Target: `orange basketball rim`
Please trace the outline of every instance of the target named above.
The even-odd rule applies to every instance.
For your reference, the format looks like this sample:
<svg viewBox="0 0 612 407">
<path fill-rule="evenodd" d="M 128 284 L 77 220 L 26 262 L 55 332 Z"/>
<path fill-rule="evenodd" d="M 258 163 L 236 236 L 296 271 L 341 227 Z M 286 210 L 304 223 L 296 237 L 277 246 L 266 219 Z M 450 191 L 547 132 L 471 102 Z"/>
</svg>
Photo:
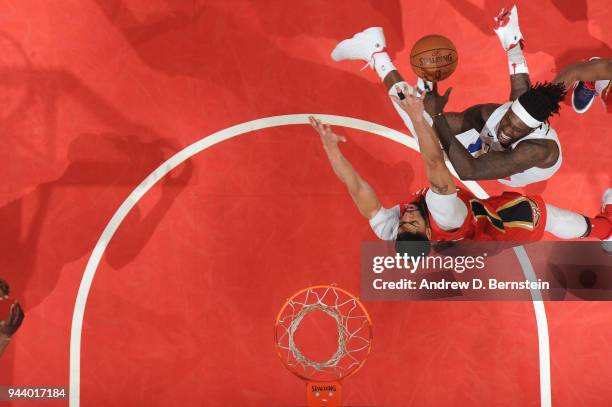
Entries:
<svg viewBox="0 0 612 407">
<path fill-rule="evenodd" d="M 306 382 L 306 392 L 309 407 L 334 407 L 341 406 L 342 392 L 342 380 L 356 373 L 364 364 L 371 350 L 372 336 L 372 322 L 366 309 L 357 297 L 345 290 L 333 285 L 316 285 L 298 291 L 284 303 L 276 318 L 275 327 L 275 346 L 279 357 L 287 369 Z M 312 350 L 319 350 L 325 341 L 334 343 L 335 351 L 330 351 L 331 355 L 313 357 Z M 309 320 L 315 323 L 307 330 Z M 337 333 L 337 341 L 333 338 Z"/>
</svg>

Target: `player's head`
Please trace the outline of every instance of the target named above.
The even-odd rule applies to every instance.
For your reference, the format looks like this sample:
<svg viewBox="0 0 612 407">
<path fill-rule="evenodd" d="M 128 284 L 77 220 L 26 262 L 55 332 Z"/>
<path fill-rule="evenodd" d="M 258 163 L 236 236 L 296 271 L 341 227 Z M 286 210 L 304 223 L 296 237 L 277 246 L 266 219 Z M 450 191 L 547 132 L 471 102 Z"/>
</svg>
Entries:
<svg viewBox="0 0 612 407">
<path fill-rule="evenodd" d="M 405 253 L 414 257 L 429 253 L 431 246 L 429 239 L 431 235 L 431 230 L 429 225 L 426 206 L 424 200 L 421 200 L 405 206 L 400 217 L 400 223 L 396 240 L 396 251 L 401 254 Z"/>
<path fill-rule="evenodd" d="M 502 145 L 509 145 L 521 138 L 526 136 L 546 122 L 551 116 L 558 113 L 560 108 L 560 103 L 563 99 L 565 95 L 565 87 L 561 84 L 555 84 L 547 82 L 534 84 L 516 100 L 513 102 L 511 107 L 502 118 L 499 124 L 498 131 L 498 138 Z"/>
</svg>

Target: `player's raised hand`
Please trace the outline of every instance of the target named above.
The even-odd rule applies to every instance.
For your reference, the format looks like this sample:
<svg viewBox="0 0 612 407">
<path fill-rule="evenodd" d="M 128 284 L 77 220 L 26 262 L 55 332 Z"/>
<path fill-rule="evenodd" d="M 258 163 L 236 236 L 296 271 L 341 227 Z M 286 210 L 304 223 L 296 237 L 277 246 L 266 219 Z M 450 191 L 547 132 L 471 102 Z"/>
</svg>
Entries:
<svg viewBox="0 0 612 407">
<path fill-rule="evenodd" d="M 0 301 L 4 300 L 9 298 L 10 289 L 8 283 L 4 280 L 0 279 Z"/>
<path fill-rule="evenodd" d="M 410 117 L 414 121 L 419 120 L 424 116 L 422 116 L 424 109 L 424 94 L 418 94 L 414 92 L 406 83 L 403 88 L 404 89 L 400 89 L 399 86 L 396 86 L 396 91 L 398 95 L 402 94 L 403 98 L 393 95 L 389 95 L 395 103 L 399 105 L 401 109 L 405 111 Z"/>
<path fill-rule="evenodd" d="M 14 333 L 18 330 L 22 323 L 24 318 L 24 313 L 19 303 L 15 303 L 10 306 L 9 319 L 7 320 L 0 320 L 0 339 L 7 339 L 12 337 Z"/>
<path fill-rule="evenodd" d="M 443 112 L 445 106 L 446 106 L 449 97 L 453 87 L 449 87 L 443 95 L 438 94 L 438 86 L 437 82 L 434 82 L 432 90 L 426 94 L 424 101 L 425 110 L 432 116 Z"/>
<path fill-rule="evenodd" d="M 311 126 L 317 131 L 322 141 L 325 148 L 336 146 L 338 142 L 346 142 L 346 138 L 345 138 L 334 133 L 329 125 L 323 123 L 319 120 L 312 116 L 309 117 Z"/>
</svg>

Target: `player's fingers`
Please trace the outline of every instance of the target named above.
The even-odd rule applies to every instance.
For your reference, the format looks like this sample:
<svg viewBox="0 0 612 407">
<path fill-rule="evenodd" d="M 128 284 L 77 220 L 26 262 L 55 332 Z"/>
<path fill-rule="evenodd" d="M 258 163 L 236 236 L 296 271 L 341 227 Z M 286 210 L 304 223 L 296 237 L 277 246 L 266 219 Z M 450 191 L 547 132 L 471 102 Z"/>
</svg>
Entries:
<svg viewBox="0 0 612 407">
<path fill-rule="evenodd" d="M 450 93 L 451 93 L 453 88 L 451 87 L 449 87 L 444 94 L 444 97 L 447 98 L 449 97 Z"/>
<path fill-rule="evenodd" d="M 436 94 L 438 93 L 438 84 L 437 82 L 433 82 L 433 93 Z"/>
<path fill-rule="evenodd" d="M 400 101 L 405 99 L 405 92 L 399 86 L 395 86 L 395 90 L 396 94 Z"/>
<path fill-rule="evenodd" d="M 393 95 L 389 95 L 392 100 L 399 105 L 401 105 L 401 101 L 398 96 Z"/>
<path fill-rule="evenodd" d="M 315 119 L 315 127 L 317 131 L 321 134 L 323 133 L 323 129 L 321 121 L 319 119 Z"/>
<path fill-rule="evenodd" d="M 338 136 L 340 141 L 345 142 L 347 141 L 345 137 L 341 136 Z"/>
<path fill-rule="evenodd" d="M 313 128 L 317 129 L 317 125 L 316 120 L 313 116 L 309 116 L 309 120 L 310 124 Z"/>
<path fill-rule="evenodd" d="M 15 321 L 17 317 L 16 312 L 17 314 L 16 308 L 16 304 L 18 303 L 15 303 L 10 306 L 9 317 L 9 319 L 7 323 L 8 326 L 11 327 L 13 326 Z"/>
<path fill-rule="evenodd" d="M 19 303 L 16 303 L 16 311 L 17 317 L 14 324 L 14 329 L 15 331 L 21 326 L 25 316 L 24 312 Z"/>
<path fill-rule="evenodd" d="M 23 314 L 23 310 L 22 310 L 20 305 L 17 301 L 11 305 L 9 315 L 9 326 L 13 326 L 18 322 L 20 314 Z"/>
<path fill-rule="evenodd" d="M 324 124 L 323 127 L 326 132 L 330 132 L 331 133 L 332 131 L 331 126 L 328 124 Z"/>
<path fill-rule="evenodd" d="M 319 128 L 322 133 L 325 133 L 326 129 L 325 127 L 326 125 L 320 120 L 318 120 L 318 124 Z"/>
</svg>

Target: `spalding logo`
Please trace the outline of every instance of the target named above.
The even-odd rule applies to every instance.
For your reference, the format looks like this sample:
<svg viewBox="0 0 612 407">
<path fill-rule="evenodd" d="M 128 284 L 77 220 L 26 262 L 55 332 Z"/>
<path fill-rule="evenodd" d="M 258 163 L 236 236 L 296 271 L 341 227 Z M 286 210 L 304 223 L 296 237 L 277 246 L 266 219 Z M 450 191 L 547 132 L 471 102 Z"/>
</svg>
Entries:
<svg viewBox="0 0 612 407">
<path fill-rule="evenodd" d="M 452 54 L 447 54 L 447 55 L 431 57 L 429 58 L 419 58 L 420 65 L 424 65 L 437 64 L 442 62 L 451 63 L 454 61 L 453 56 Z"/>
<path fill-rule="evenodd" d="M 311 388 L 311 392 L 331 391 L 335 392 L 336 390 L 336 386 L 334 385 L 328 385 L 324 386 L 312 385 Z"/>
</svg>

